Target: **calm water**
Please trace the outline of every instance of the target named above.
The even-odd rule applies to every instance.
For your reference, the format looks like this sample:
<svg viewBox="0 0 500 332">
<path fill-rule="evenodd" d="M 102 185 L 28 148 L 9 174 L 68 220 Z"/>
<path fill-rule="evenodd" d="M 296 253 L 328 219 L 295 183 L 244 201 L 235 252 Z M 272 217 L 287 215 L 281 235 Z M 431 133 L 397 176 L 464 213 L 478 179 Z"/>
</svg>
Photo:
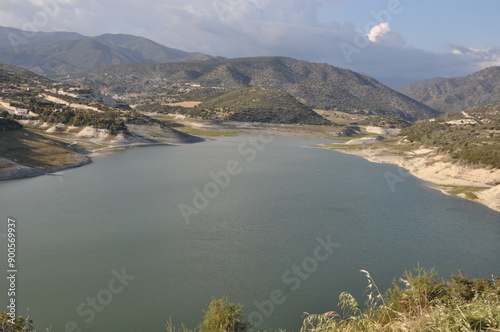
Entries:
<svg viewBox="0 0 500 332">
<path fill-rule="evenodd" d="M 360 158 L 329 151 L 304 147 L 320 142 L 312 139 L 274 137 L 270 144 L 251 144 L 248 137 L 237 137 L 179 147 L 158 147 L 134 149 L 95 159 L 95 164 L 64 172 L 62 177 L 50 176 L 0 183 L 0 233 L 5 233 L 7 217 L 14 217 L 18 223 L 18 313 L 26 315 L 28 308 L 38 330 L 65 331 L 65 326 L 77 325 L 84 331 L 163 331 L 167 319 L 193 327 L 199 322 L 212 297 L 228 296 L 231 301 L 244 304 L 251 319 L 268 327 L 298 330 L 303 312 L 320 313 L 336 309 L 339 293 L 347 290 L 364 302 L 366 280 L 359 270 L 368 269 L 381 288 L 387 288 L 392 280 L 419 263 L 426 268 L 435 267 L 444 276 L 463 270 L 471 277 L 500 276 L 500 214 L 473 202 L 447 196 L 428 188 L 414 177 L 406 177 L 391 189 L 386 178 L 388 173 L 401 176 L 396 166 L 370 163 Z M 198 210 L 190 215 L 189 225 L 178 208 L 180 204 L 192 212 L 195 190 L 203 191 L 207 187 L 210 198 L 196 198 Z M 6 272 L 6 240 L 0 237 L 2 250 L 1 269 Z M 1 284 L 2 306 L 7 304 L 6 279 Z M 336 244 L 324 250 L 319 244 L 330 241 Z M 97 298 L 93 308 L 88 298 Z M 212 178 L 219 174 L 219 186 Z M 279 303 L 270 307 L 270 298 Z M 233 175 L 225 176 L 228 166 Z M 116 279 L 123 272 L 126 280 Z"/>
</svg>

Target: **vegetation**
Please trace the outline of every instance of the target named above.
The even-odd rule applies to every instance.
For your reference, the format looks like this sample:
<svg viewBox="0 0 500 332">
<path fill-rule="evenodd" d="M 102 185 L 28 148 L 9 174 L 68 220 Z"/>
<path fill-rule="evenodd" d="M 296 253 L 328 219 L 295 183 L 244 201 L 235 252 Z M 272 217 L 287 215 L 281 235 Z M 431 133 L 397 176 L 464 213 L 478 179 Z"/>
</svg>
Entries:
<svg viewBox="0 0 500 332">
<path fill-rule="evenodd" d="M 326 143 L 327 144 L 322 144 L 318 146 L 320 147 L 324 147 L 332 149 L 341 150 L 351 151 L 354 150 L 362 150 L 365 148 L 361 145 L 353 145 L 341 144 L 343 143 L 338 144 Z M 348 139 L 353 139 L 351 138 L 350 138 Z"/>
<path fill-rule="evenodd" d="M 406 135 L 408 140 L 412 142 L 417 142 L 426 146 L 433 147 L 438 147 L 440 152 L 449 153 L 454 159 L 461 160 L 474 164 L 481 164 L 497 168 L 500 168 L 500 106 L 487 107 L 470 110 L 464 113 L 457 113 L 440 117 L 433 121 L 420 122 L 410 127 L 404 129 L 401 134 Z"/>
<path fill-rule="evenodd" d="M 13 321 L 7 313 L 0 313 L 0 332 L 35 332 L 35 330 L 32 326 L 32 320 L 28 318 L 26 319 L 22 317 L 16 317 Z"/>
<path fill-rule="evenodd" d="M 445 331 L 449 332 L 474 331 L 497 331 L 500 327 L 500 277 L 492 280 L 480 279 L 469 279 L 461 273 L 452 276 L 450 281 L 440 280 L 434 270 L 426 270 L 419 267 L 412 271 L 406 271 L 403 278 L 394 281 L 393 286 L 385 295 L 381 293 L 373 279 L 367 271 L 361 270 L 367 275 L 369 292 L 366 305 L 363 309 L 354 297 L 347 293 L 342 293 L 339 297 L 340 303 L 343 313 L 331 312 L 321 315 L 309 315 L 303 322 L 301 332 L 320 331 L 336 332 L 365 331 L 369 332 L 392 331 Z"/>
<path fill-rule="evenodd" d="M 97 129 L 105 129 L 109 130 L 110 134 L 116 134 L 120 131 L 127 132 L 127 123 L 141 121 L 144 123 L 152 123 L 161 124 L 161 122 L 132 111 L 124 111 L 115 109 L 100 103 L 87 101 L 78 99 L 78 103 L 87 104 L 89 106 L 98 108 L 100 111 L 87 110 L 74 108 L 46 100 L 38 96 L 34 96 L 29 93 L 22 92 L 10 96 L 10 102 L 11 106 L 26 109 L 38 115 L 37 120 L 50 123 L 60 123 L 75 126 L 91 126 Z M 57 95 L 58 98 L 75 101 L 75 97 Z M 13 116 L 16 118 L 22 118 L 22 116 Z"/>
<path fill-rule="evenodd" d="M 395 331 L 424 332 L 444 331 L 449 332 L 468 332 L 485 331 L 494 332 L 500 330 L 500 278 L 484 279 L 469 279 L 461 272 L 457 275 L 452 275 L 450 281 L 439 278 L 436 271 L 418 267 L 411 271 L 405 271 L 403 277 L 393 281 L 393 287 L 383 294 L 368 271 L 360 270 L 366 275 L 368 283 L 367 301 L 362 306 L 350 293 L 342 293 L 339 297 L 341 312 L 332 311 L 322 314 L 310 314 L 303 321 L 300 332 L 356 332 L 360 331 L 371 332 L 391 332 Z M 243 305 L 230 303 L 226 297 L 212 300 L 202 322 L 196 329 L 192 330 L 183 325 L 179 329 L 174 326 L 171 317 L 167 322 L 166 332 L 242 332 L 251 330 L 251 324 L 243 318 Z M 12 332 L 33 331 L 30 319 L 17 318 L 14 325 L 9 323 L 7 314 L 1 312 L 0 317 L 2 324 L 0 331 Z"/>
<path fill-rule="evenodd" d="M 186 91 L 182 92 L 177 92 L 175 98 L 177 102 L 188 101 L 199 101 L 203 102 L 222 95 L 229 92 L 225 89 L 206 87 L 202 88 L 190 89 Z M 178 91 L 180 90 L 175 90 Z"/>
<path fill-rule="evenodd" d="M 204 97 L 212 96 L 207 100 L 198 106 L 190 108 L 179 106 L 163 105 L 159 103 L 140 105 L 136 109 L 142 112 L 153 112 L 167 114 L 179 114 L 191 117 L 197 117 L 207 120 L 214 120 L 248 122 L 278 123 L 286 124 L 328 125 L 332 123 L 298 101 L 292 96 L 285 91 L 275 89 L 253 88 L 245 88 L 225 93 L 218 92 L 208 93 Z M 208 89 L 198 89 L 203 91 Z"/>
<path fill-rule="evenodd" d="M 153 103 L 149 104 L 144 104 L 137 107 L 136 106 L 136 110 L 140 112 L 151 113 L 151 112 L 163 114 L 176 114 L 187 115 L 191 115 L 193 114 L 189 113 L 193 109 L 180 106 L 163 105 L 158 103 Z"/>
<path fill-rule="evenodd" d="M 77 163 L 82 161 L 82 156 L 67 149 L 66 144 L 34 133 L 27 130 L 22 129 L 18 130 L 0 132 L 0 156 L 15 162 L 21 165 L 38 169 L 67 164 Z"/>
<path fill-rule="evenodd" d="M 23 84 L 31 84 L 35 82 L 39 84 L 43 84 L 47 85 L 55 83 L 53 81 L 41 76 L 22 68 L 6 64 L 0 63 L 0 82 L 7 82 L 15 86 Z"/>
<path fill-rule="evenodd" d="M 464 186 L 444 185 L 440 185 L 439 187 L 449 193 L 453 195 L 464 195 L 467 199 L 474 200 L 478 199 L 476 193 L 482 191 L 489 188 L 485 187 L 478 187 Z"/>
<path fill-rule="evenodd" d="M 236 332 L 245 331 L 250 324 L 242 319 L 241 313 L 243 306 L 239 304 L 228 303 L 226 297 L 218 300 L 214 299 L 209 306 L 209 310 L 205 312 L 205 316 L 203 321 L 200 326 L 199 331 L 202 332 Z"/>
<path fill-rule="evenodd" d="M 225 131 L 216 131 L 204 130 L 196 128 L 185 126 L 175 126 L 175 129 L 180 132 L 191 135 L 200 136 L 209 136 L 213 137 L 230 136 L 236 136 L 238 132 L 223 130 Z"/>
<path fill-rule="evenodd" d="M 223 120 L 233 121 L 293 124 L 324 125 L 331 123 L 298 101 L 286 91 L 274 89 L 254 88 L 244 88 L 224 94 L 209 100 L 196 107 L 204 112 L 205 118 L 215 117 L 219 117 Z"/>
<path fill-rule="evenodd" d="M 393 287 L 383 294 L 368 271 L 360 270 L 366 275 L 368 282 L 368 292 L 367 300 L 363 306 L 349 293 L 343 293 L 339 296 L 341 312 L 332 312 L 308 315 L 304 320 L 300 332 L 337 332 L 364 331 L 368 332 L 393 331 L 443 331 L 452 332 L 495 331 L 500 328 L 500 278 L 488 279 L 469 279 L 460 272 L 458 275 L 452 275 L 449 281 L 439 278 L 435 270 L 428 270 L 418 267 L 412 271 L 405 271 L 403 278 L 393 281 Z M 212 301 L 203 322 L 198 329 L 201 332 L 245 331 L 252 327 L 241 318 L 242 306 L 228 303 L 226 298 Z M 185 327 L 176 331 L 171 322 L 166 332 L 191 332 Z"/>
<path fill-rule="evenodd" d="M 368 118 L 358 123 L 359 125 L 368 126 L 372 126 L 386 128 L 404 128 L 412 125 L 412 122 L 406 120 L 397 116 L 393 116 L 388 115 L 384 116 L 377 116 Z"/>
<path fill-rule="evenodd" d="M 245 332 L 250 326 L 250 324 L 242 318 L 242 314 L 243 306 L 240 304 L 229 303 L 226 297 L 219 299 L 213 299 L 210 304 L 207 312 L 206 310 L 203 322 L 197 327 L 196 331 L 203 332 Z M 167 332 L 190 332 L 193 330 L 190 330 L 183 325 L 180 329 L 176 329 L 171 319 L 167 323 Z"/>
</svg>

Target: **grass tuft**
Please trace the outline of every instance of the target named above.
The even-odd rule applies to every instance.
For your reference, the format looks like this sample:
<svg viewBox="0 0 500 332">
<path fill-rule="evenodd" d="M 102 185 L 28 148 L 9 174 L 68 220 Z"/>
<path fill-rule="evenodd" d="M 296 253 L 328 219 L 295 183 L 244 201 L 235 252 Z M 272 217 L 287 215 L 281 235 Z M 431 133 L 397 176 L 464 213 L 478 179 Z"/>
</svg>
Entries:
<svg viewBox="0 0 500 332">
<path fill-rule="evenodd" d="M 362 309 L 355 298 L 347 293 L 342 293 L 339 298 L 343 314 L 333 312 L 317 315 L 308 315 L 302 324 L 301 332 L 340 332 L 363 331 L 371 332 L 388 331 L 442 331 L 459 332 L 488 331 L 492 332 L 500 330 L 500 278 L 487 279 L 469 279 L 461 273 L 452 276 L 450 281 L 439 279 L 435 270 L 428 270 L 418 267 L 412 271 L 406 271 L 403 277 L 393 282 L 393 287 L 383 296 L 368 271 L 362 270 L 368 280 L 368 292 L 366 307 Z"/>
</svg>

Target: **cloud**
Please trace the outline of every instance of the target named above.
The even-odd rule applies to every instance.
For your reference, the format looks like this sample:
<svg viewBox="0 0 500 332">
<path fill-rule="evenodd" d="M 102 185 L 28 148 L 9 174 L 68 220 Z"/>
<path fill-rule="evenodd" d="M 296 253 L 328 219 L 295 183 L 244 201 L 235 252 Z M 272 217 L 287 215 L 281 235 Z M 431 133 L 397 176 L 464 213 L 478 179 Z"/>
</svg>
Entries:
<svg viewBox="0 0 500 332">
<path fill-rule="evenodd" d="M 404 39 L 401 35 L 397 33 L 392 31 L 389 23 L 382 23 L 373 27 L 367 35 L 367 37 L 371 42 L 376 43 L 383 44 L 395 47 L 403 47 L 407 45 Z"/>
<path fill-rule="evenodd" d="M 500 47 L 492 47 L 484 49 L 475 49 L 457 45 L 451 45 L 451 53 L 468 58 L 472 63 L 475 63 L 476 67 L 480 69 L 487 67 L 494 66 L 500 66 Z"/>
<path fill-rule="evenodd" d="M 167 46 L 184 50 L 228 57 L 282 55 L 315 62 L 324 62 L 358 71 L 377 77 L 388 77 L 397 76 L 415 78 L 465 75 L 486 65 L 499 63 L 499 49 L 475 50 L 457 45 L 448 53 L 437 53 L 412 48 L 398 32 L 394 31 L 388 22 L 376 22 L 369 31 L 364 31 L 354 23 L 333 20 L 328 22 L 319 21 L 319 12 L 324 4 L 344 2 L 340 0 L 114 0 L 2 0 L 0 4 L 0 25 L 24 28 L 29 25 L 41 31 L 73 31 L 92 36 L 107 33 L 129 33 L 149 38 Z M 57 10 L 46 17 L 42 17 L 48 5 L 57 3 Z M 348 45 L 352 53 L 348 59 L 341 45 Z"/>
</svg>

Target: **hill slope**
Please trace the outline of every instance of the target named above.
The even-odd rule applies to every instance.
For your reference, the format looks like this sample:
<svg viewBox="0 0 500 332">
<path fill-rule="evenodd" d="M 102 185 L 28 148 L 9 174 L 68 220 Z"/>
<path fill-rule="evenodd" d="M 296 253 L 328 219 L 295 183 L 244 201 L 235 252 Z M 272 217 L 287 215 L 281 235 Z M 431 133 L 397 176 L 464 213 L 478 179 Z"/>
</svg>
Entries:
<svg viewBox="0 0 500 332">
<path fill-rule="evenodd" d="M 429 107 L 418 102 L 387 87 L 370 77 L 326 64 L 312 63 L 284 57 L 255 57 L 253 58 L 241 58 L 210 62 L 188 63 L 168 63 L 156 65 L 145 64 L 108 66 L 89 70 L 71 76 L 70 82 L 98 87 L 113 93 L 156 93 L 180 84 L 198 84 L 204 87 L 214 87 L 232 90 L 250 87 L 256 87 L 285 90 L 310 108 L 329 109 L 383 115 L 395 115 L 413 120 L 433 117 L 439 114 Z"/>
<path fill-rule="evenodd" d="M 0 62 L 23 67 L 42 75 L 55 78 L 59 76 L 63 76 L 83 70 L 110 64 L 153 63 L 162 63 L 172 61 L 201 61 L 210 60 L 214 57 L 196 53 L 191 53 L 166 47 L 145 38 L 122 34 L 107 34 L 96 37 L 88 37 L 76 33 L 60 32 L 44 32 L 30 33 L 17 29 L 0 27 Z"/>
<path fill-rule="evenodd" d="M 212 112 L 218 112 L 222 114 L 224 120 L 246 122 L 280 123 L 289 124 L 327 125 L 331 123 L 319 115 L 315 112 L 298 101 L 288 93 L 282 90 L 258 88 L 246 88 L 244 89 L 236 90 L 220 96 L 211 99 L 198 106 L 198 108 L 210 110 Z"/>
<path fill-rule="evenodd" d="M 490 67 L 465 77 L 444 79 L 445 78 L 434 79 L 415 82 L 397 90 L 412 98 L 421 102 L 439 111 L 446 113 L 450 113 L 462 111 L 475 107 L 495 105 L 500 105 L 500 67 Z"/>
<path fill-rule="evenodd" d="M 11 84 L 43 84 L 47 85 L 55 82 L 25 69 L 15 66 L 0 63 L 0 83 Z"/>
<path fill-rule="evenodd" d="M 500 106 L 492 106 L 488 107 L 482 107 L 443 116 L 439 117 L 432 121 L 424 121 L 417 123 L 410 127 L 403 129 L 401 135 L 406 135 L 408 140 L 414 142 L 418 142 L 430 147 L 436 147 L 441 151 L 449 153 L 453 158 L 475 164 L 482 164 L 496 168 L 500 168 Z"/>
</svg>

